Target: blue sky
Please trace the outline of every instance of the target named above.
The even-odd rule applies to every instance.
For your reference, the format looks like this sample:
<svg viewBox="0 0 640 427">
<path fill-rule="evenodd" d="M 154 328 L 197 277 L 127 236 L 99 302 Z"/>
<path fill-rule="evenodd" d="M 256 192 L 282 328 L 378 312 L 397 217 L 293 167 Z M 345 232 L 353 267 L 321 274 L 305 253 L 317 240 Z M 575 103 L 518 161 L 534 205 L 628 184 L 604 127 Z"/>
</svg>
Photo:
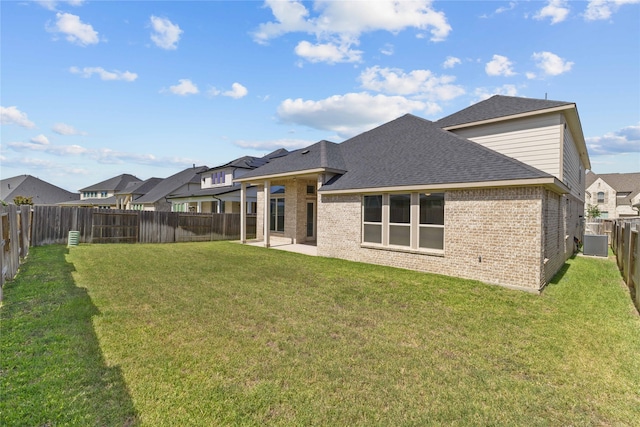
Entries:
<svg viewBox="0 0 640 427">
<path fill-rule="evenodd" d="M 28 174 L 73 191 L 126 172 L 142 178 L 166 177 L 195 164 L 213 167 L 244 155 L 262 155 L 281 147 L 296 149 L 324 139 L 338 142 L 409 112 L 433 121 L 495 94 L 576 102 L 594 173 L 640 172 L 640 0 L 546 1 L 313 1 L 0 1 L 0 33 L 1 178 Z"/>
</svg>

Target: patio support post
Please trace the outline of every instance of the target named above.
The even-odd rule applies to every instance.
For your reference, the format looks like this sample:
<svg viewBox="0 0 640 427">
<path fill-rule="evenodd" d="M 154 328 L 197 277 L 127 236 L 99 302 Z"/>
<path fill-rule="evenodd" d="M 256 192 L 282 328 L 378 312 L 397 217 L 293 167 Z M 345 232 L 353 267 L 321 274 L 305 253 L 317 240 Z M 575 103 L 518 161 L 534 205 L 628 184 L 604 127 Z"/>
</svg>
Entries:
<svg viewBox="0 0 640 427">
<path fill-rule="evenodd" d="M 263 220 L 264 230 L 264 247 L 270 247 L 270 218 L 271 214 L 270 210 L 271 206 L 270 197 L 270 187 L 271 185 L 269 180 L 265 180 L 264 185 L 264 210 L 263 208 L 264 216 Z"/>
<path fill-rule="evenodd" d="M 240 198 L 240 213 L 241 217 L 240 230 L 240 235 L 241 243 L 246 244 L 246 218 L 247 214 L 246 203 L 246 183 L 242 181 L 241 185 Z"/>
</svg>

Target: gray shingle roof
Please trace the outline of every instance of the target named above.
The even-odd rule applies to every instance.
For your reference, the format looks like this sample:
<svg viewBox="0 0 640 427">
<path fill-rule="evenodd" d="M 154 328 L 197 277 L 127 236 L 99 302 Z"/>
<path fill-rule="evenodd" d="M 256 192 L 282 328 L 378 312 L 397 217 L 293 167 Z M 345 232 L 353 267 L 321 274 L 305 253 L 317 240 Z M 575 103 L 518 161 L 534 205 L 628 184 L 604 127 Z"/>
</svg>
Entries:
<svg viewBox="0 0 640 427">
<path fill-rule="evenodd" d="M 528 98 L 514 97 L 499 95 L 495 95 L 485 100 L 477 103 L 450 115 L 440 119 L 436 123 L 441 127 L 447 127 L 487 120 L 519 114 L 547 109 L 567 105 L 573 105 L 573 103 L 561 101 L 556 101 Z"/>
<path fill-rule="evenodd" d="M 163 199 L 167 196 L 175 192 L 187 184 L 194 184 L 200 187 L 200 178 L 199 173 L 206 171 L 209 168 L 206 166 L 188 168 L 169 177 L 164 179 L 155 186 L 147 193 L 135 200 L 135 203 L 155 203 Z"/>
<path fill-rule="evenodd" d="M 444 130 L 430 121 L 408 114 L 372 130 L 351 138 L 340 145 L 347 172 L 322 187 L 321 191 L 419 185 L 429 185 L 543 178 L 553 177 L 537 169 Z"/>
<path fill-rule="evenodd" d="M 246 174 L 242 178 L 267 176 L 323 168 L 343 172 L 324 185 L 320 191 L 345 190 L 401 186 L 446 184 L 542 178 L 552 178 L 552 176 L 537 169 L 444 130 L 433 122 L 408 114 L 397 119 L 338 144 L 322 141 L 304 149 L 295 151 L 283 158 L 275 160 L 264 166 Z"/>
<path fill-rule="evenodd" d="M 34 204 L 56 204 L 62 202 L 77 200 L 81 197 L 79 194 L 70 192 L 40 179 L 29 175 L 20 175 L 18 176 L 0 180 L 0 199 L 13 204 L 13 200 L 16 196 L 31 197 Z"/>
<path fill-rule="evenodd" d="M 126 187 L 118 192 L 118 194 L 124 194 L 143 195 L 150 191 L 159 183 L 164 179 L 161 178 L 154 177 L 140 182 L 133 182 L 129 183 Z"/>
<path fill-rule="evenodd" d="M 241 177 L 243 179 L 252 177 L 287 173 L 322 168 L 341 171 L 346 171 L 339 144 L 324 140 L 307 147 L 291 152 L 286 156 L 273 159 L 268 163 L 261 167 L 247 173 Z"/>
<path fill-rule="evenodd" d="M 118 191 L 124 189 L 129 183 L 134 182 L 139 182 L 143 180 L 129 174 L 123 174 L 117 176 L 90 186 L 83 188 L 79 190 L 80 192 L 95 191 Z"/>
</svg>

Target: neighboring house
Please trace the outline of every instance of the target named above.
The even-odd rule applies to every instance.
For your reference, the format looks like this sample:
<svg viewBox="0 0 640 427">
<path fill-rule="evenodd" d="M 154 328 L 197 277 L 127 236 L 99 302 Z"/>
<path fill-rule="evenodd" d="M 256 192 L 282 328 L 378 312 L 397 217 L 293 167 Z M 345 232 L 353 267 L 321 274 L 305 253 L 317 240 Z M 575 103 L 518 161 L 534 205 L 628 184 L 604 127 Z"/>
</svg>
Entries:
<svg viewBox="0 0 640 427">
<path fill-rule="evenodd" d="M 248 185 L 257 185 L 257 237 L 268 248 L 272 237 L 281 237 L 292 243 L 316 242 L 318 255 L 392 266 L 465 278 L 536 292 L 542 289 L 575 251 L 575 241 L 582 239 L 582 215 L 584 211 L 584 172 L 590 165 L 575 103 L 496 96 L 434 123 L 411 115 L 406 115 L 338 144 L 325 140 L 277 159 L 240 177 L 242 200 Z M 547 147 L 538 155 L 527 155 L 541 145 Z M 537 163 L 540 154 L 545 158 L 544 164 Z M 246 241 L 244 223 L 241 240 Z"/>
<path fill-rule="evenodd" d="M 594 205 L 598 207 L 601 213 L 601 218 L 607 219 L 613 219 L 633 217 L 639 217 L 640 191 L 640 172 L 634 173 L 626 173 L 596 174 L 590 171 L 586 177 L 586 204 L 585 209 L 590 205 Z"/>
<path fill-rule="evenodd" d="M 126 188 L 129 184 L 142 181 L 138 178 L 129 174 L 122 174 L 87 187 L 80 189 L 80 200 L 72 202 L 58 203 L 67 206 L 73 206 L 92 207 L 104 209 L 115 209 L 117 206 L 116 193 Z"/>
<path fill-rule="evenodd" d="M 245 156 L 214 168 L 208 169 L 200 173 L 200 187 L 196 189 L 191 188 L 186 191 L 178 192 L 167 197 L 172 202 L 172 211 L 207 213 L 240 213 L 240 185 L 232 181 L 239 178 L 248 172 L 267 163 L 272 159 L 288 155 L 287 149 L 280 149 L 261 157 Z M 253 186 L 246 190 L 246 212 L 250 214 L 256 214 L 256 190 Z"/>
<path fill-rule="evenodd" d="M 186 169 L 160 181 L 147 192 L 134 200 L 132 208 L 137 210 L 154 211 L 171 211 L 172 207 L 172 203 L 167 199 L 170 195 L 178 193 L 188 193 L 196 190 L 200 188 L 200 174 L 209 168 L 206 166 L 194 166 Z"/>
<path fill-rule="evenodd" d="M 15 197 L 20 196 L 32 199 L 33 205 L 39 205 L 56 204 L 62 202 L 74 201 L 79 199 L 79 195 L 68 191 L 44 181 L 30 175 L 21 175 L 10 178 L 4 179 L 0 181 L 0 200 L 12 205 Z"/>
<path fill-rule="evenodd" d="M 163 180 L 162 178 L 150 178 L 140 182 L 131 182 L 126 187 L 115 194 L 116 202 L 116 209 L 133 210 L 142 210 L 144 206 L 136 201 L 144 196 Z"/>
</svg>

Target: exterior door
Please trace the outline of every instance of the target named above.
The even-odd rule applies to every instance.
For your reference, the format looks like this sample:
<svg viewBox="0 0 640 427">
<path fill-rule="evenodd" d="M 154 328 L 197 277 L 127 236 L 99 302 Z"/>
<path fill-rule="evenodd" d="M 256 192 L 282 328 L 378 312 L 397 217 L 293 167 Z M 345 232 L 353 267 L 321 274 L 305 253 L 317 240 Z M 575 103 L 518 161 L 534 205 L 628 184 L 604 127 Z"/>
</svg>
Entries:
<svg viewBox="0 0 640 427">
<path fill-rule="evenodd" d="M 306 229 L 307 227 L 306 237 L 311 240 L 315 240 L 315 202 L 307 202 L 306 223 L 307 224 Z"/>
</svg>

